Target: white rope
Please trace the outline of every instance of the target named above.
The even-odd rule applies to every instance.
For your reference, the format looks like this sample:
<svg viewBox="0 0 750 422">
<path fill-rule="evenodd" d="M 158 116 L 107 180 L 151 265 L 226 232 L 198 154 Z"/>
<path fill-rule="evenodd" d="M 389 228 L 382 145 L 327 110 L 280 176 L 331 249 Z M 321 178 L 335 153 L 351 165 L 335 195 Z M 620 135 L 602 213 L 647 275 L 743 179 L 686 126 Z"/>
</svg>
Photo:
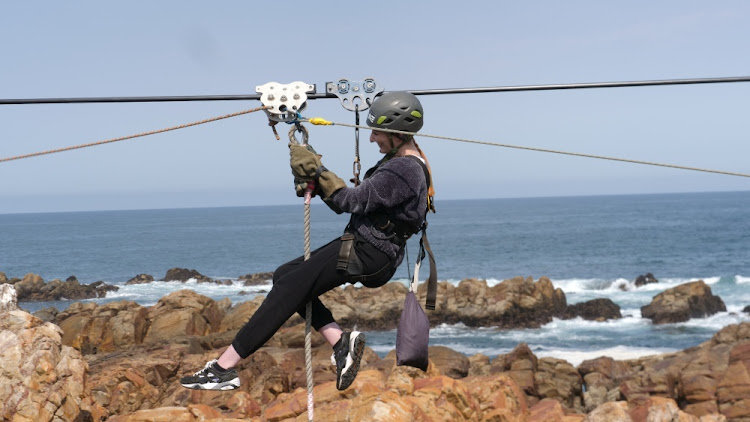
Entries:
<svg viewBox="0 0 750 422">
<path fill-rule="evenodd" d="M 305 354 L 307 387 L 307 398 L 308 420 L 314 422 L 314 388 L 312 358 L 312 347 L 311 343 L 312 331 L 312 300 L 306 304 L 305 319 Z M 309 260 L 311 253 L 311 239 L 310 206 L 312 195 L 312 189 L 306 189 L 304 197 L 304 261 Z M 297 143 L 294 133 L 298 130 L 303 133 L 303 144 L 307 145 L 308 135 L 307 130 L 299 124 L 296 129 L 294 125 L 289 132 L 289 137 L 291 142 Z"/>
<path fill-rule="evenodd" d="M 312 302 L 307 302 L 306 307 L 305 345 L 306 376 L 307 378 L 307 395 L 308 419 L 310 422 L 314 421 L 314 400 L 313 389 L 314 385 L 313 378 L 311 341 L 312 319 Z M 311 241 L 310 228 L 310 201 L 306 199 L 305 203 L 304 226 L 304 249 L 305 247 L 304 259 L 307 260 L 310 258 Z"/>
</svg>

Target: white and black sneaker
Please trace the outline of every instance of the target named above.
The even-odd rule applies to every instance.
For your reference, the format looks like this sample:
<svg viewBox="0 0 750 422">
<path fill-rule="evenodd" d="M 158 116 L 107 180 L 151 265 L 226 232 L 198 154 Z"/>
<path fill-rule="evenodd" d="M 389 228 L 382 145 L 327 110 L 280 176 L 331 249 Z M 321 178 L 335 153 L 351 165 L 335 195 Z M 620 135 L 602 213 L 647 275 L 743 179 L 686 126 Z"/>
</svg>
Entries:
<svg viewBox="0 0 750 422">
<path fill-rule="evenodd" d="M 240 384 L 240 380 L 236 371 L 234 368 L 222 371 L 217 364 L 217 360 L 212 360 L 207 363 L 204 368 L 197 372 L 193 375 L 184 377 L 180 380 L 182 386 L 186 388 L 200 390 L 230 390 L 239 388 Z"/>
<path fill-rule="evenodd" d="M 344 332 L 338 342 L 333 346 L 334 350 L 332 357 L 332 363 L 336 364 L 337 370 L 336 385 L 338 390 L 344 390 L 352 384 L 356 377 L 360 366 L 360 362 L 365 348 L 365 334 L 357 331 L 351 332 Z"/>
</svg>

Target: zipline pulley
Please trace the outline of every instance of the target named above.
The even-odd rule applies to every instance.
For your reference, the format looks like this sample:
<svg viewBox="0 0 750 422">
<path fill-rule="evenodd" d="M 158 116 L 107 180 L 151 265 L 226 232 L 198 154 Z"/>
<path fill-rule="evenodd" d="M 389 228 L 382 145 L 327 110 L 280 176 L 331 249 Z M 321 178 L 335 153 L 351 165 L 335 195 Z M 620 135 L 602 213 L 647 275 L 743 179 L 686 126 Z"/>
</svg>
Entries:
<svg viewBox="0 0 750 422">
<path fill-rule="evenodd" d="M 266 111 L 270 121 L 293 123 L 298 120 L 302 111 L 307 107 L 307 93 L 315 93 L 316 89 L 314 84 L 309 84 L 299 81 L 286 84 L 281 84 L 274 82 L 270 82 L 256 87 L 256 92 L 261 94 L 260 99 L 263 105 L 269 107 Z"/>
<path fill-rule="evenodd" d="M 372 77 L 368 77 L 361 81 L 353 81 L 346 78 L 339 78 L 337 82 L 326 82 L 326 93 L 334 95 L 340 100 L 342 106 L 346 109 L 355 112 L 355 156 L 353 164 L 353 177 L 351 181 L 355 186 L 359 186 L 360 180 L 361 165 L 359 154 L 359 112 L 369 109 L 376 96 L 382 93 L 384 89 Z"/>
<path fill-rule="evenodd" d="M 348 110 L 354 111 L 358 108 L 360 112 L 368 109 L 376 96 L 383 92 L 384 88 L 379 86 L 376 82 L 374 78 L 368 77 L 361 81 L 352 81 L 345 78 L 341 78 L 336 82 L 326 82 L 326 89 L 328 94 L 332 94 L 338 97 L 343 107 Z"/>
</svg>

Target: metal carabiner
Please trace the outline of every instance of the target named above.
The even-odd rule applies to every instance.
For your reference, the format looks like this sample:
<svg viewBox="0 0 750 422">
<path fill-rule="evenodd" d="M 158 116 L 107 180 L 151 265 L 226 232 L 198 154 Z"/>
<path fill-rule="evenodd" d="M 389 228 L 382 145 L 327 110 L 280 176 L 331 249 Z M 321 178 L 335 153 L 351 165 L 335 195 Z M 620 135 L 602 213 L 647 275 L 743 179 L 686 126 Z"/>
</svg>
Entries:
<svg viewBox="0 0 750 422">
<path fill-rule="evenodd" d="M 306 128 L 301 124 L 294 124 L 291 128 L 288 134 L 290 141 L 296 144 L 300 144 L 300 142 L 296 139 L 295 132 L 299 132 L 302 133 L 302 141 L 301 145 L 307 145 L 309 140 L 309 134 Z"/>
</svg>

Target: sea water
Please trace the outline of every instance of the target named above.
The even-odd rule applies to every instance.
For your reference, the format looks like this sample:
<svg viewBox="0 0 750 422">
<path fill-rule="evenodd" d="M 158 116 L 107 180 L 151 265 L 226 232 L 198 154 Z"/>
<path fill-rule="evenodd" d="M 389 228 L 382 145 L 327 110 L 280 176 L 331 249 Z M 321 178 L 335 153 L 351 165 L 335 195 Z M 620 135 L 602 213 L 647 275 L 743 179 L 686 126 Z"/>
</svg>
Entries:
<svg viewBox="0 0 750 422">
<path fill-rule="evenodd" d="M 501 330 L 491 327 L 477 328 L 443 324 L 431 329 L 431 344 L 448 346 L 468 355 L 479 353 L 492 357 L 512 350 L 518 343 L 526 342 L 538 357 L 559 357 L 574 364 L 603 355 L 621 359 L 679 350 L 700 344 L 726 325 L 750 320 L 741 310 L 750 304 L 750 192 L 708 193 L 436 201 L 437 213 L 429 215 L 429 238 L 437 260 L 439 280 L 457 284 L 465 278 L 485 279 L 491 286 L 513 276 L 549 277 L 572 304 L 596 298 L 609 298 L 619 305 L 624 318 L 610 321 L 555 320 L 538 329 Z M 101 280 L 121 288 L 96 303 L 127 299 L 149 307 L 171 291 L 189 288 L 215 299 L 230 298 L 234 304 L 268 292 L 269 286 L 244 287 L 235 280 L 241 275 L 274 270 L 278 265 L 303 253 L 303 205 L 279 206 L 18 214 L 0 214 L 0 270 L 10 278 L 35 272 L 47 281 L 75 276 L 83 284 Z M 655 325 L 640 316 L 640 308 L 665 289 L 701 278 L 727 305 L 727 312 L 678 324 Z M 230 285 L 166 282 L 126 286 L 125 282 L 139 273 L 152 274 L 158 281 L 173 267 L 194 269 L 212 278 L 236 281 Z M 340 235 L 348 217 L 335 214 L 318 202 L 312 206 L 312 248 Z M 368 345 L 382 356 L 395 347 L 395 331 L 368 332 Z M 408 280 L 418 245 L 414 238 L 409 243 L 409 265 L 403 264 L 395 276 L 396 283 Z M 50 305 L 65 310 L 70 301 L 23 303 L 19 306 L 32 312 Z M 635 277 L 651 272 L 660 283 L 635 288 Z"/>
</svg>

